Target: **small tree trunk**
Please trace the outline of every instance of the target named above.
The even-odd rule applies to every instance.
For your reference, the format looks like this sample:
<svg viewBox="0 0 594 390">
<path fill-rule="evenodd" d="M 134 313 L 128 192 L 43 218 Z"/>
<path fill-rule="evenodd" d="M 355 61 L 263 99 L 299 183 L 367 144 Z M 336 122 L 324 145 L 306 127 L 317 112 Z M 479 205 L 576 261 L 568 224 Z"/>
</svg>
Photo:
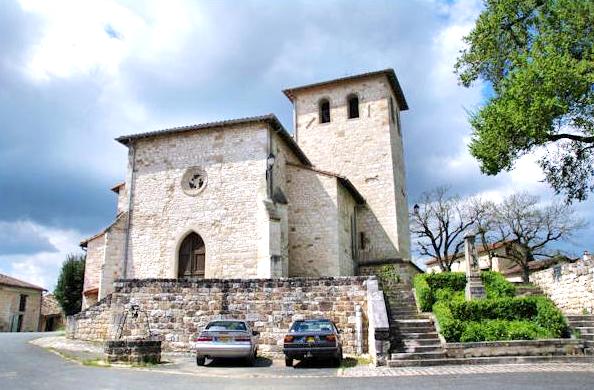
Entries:
<svg viewBox="0 0 594 390">
<path fill-rule="evenodd" d="M 529 263 L 525 263 L 522 267 L 523 269 L 523 273 L 522 278 L 524 283 L 529 283 L 530 281 L 530 274 Z"/>
</svg>

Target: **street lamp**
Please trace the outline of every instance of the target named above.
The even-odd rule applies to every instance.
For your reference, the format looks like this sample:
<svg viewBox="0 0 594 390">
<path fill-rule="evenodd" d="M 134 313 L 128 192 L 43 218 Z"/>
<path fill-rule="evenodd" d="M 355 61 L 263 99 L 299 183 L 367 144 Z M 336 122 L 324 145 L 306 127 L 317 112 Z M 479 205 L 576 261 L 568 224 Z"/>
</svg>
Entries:
<svg viewBox="0 0 594 390">
<path fill-rule="evenodd" d="M 416 203 L 413 207 L 414 214 L 417 215 L 419 214 L 420 206 L 417 204 Z"/>
</svg>

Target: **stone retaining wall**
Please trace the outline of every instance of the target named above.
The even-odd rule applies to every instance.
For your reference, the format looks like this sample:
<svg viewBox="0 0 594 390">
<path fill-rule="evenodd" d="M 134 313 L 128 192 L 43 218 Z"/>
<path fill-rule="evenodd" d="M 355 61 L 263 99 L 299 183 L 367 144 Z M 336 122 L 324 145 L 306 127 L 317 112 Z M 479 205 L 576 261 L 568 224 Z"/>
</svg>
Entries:
<svg viewBox="0 0 594 390">
<path fill-rule="evenodd" d="M 260 352 L 274 354 L 282 353 L 282 340 L 292 321 L 304 318 L 328 317 L 333 320 L 342 331 L 343 348 L 345 353 L 356 353 L 355 307 L 360 304 L 363 315 L 363 352 L 368 352 L 367 281 L 374 277 L 338 277 L 332 278 L 248 279 L 211 279 L 195 280 L 171 279 L 120 280 L 115 283 L 115 291 L 109 298 L 68 319 L 67 337 L 88 340 L 105 340 L 114 339 L 122 316 L 133 305 L 138 305 L 148 316 L 152 333 L 163 341 L 163 350 L 186 351 L 191 349 L 191 340 L 211 319 L 226 318 L 247 319 L 260 333 Z M 136 323 L 128 317 L 123 337 L 140 337 L 146 330 L 146 319 L 142 314 Z"/>
<path fill-rule="evenodd" d="M 589 313 L 594 313 L 594 260 L 590 259 L 581 259 L 573 263 L 569 263 L 558 265 L 548 269 L 532 273 L 530 276 L 530 281 L 541 288 L 545 294 L 551 298 L 556 305 L 566 314 L 581 314 L 585 311 Z"/>
<path fill-rule="evenodd" d="M 584 345 L 582 340 L 572 339 L 548 339 L 546 340 L 525 340 L 482 342 L 454 343 L 445 343 L 445 350 L 449 358 L 495 357 L 496 356 L 530 356 L 573 355 L 584 355 Z"/>
</svg>

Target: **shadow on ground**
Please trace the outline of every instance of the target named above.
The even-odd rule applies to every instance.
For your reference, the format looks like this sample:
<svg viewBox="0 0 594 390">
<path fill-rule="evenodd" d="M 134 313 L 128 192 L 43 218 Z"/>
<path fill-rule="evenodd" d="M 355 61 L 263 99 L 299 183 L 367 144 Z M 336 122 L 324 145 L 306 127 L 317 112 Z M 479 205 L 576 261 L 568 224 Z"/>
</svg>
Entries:
<svg viewBox="0 0 594 390">
<path fill-rule="evenodd" d="M 207 359 L 205 367 L 248 367 L 250 366 L 245 359 L 236 359 L 229 358 L 225 359 Z M 254 367 L 268 367 L 272 366 L 273 362 L 272 360 L 266 357 L 258 357 L 255 363 Z"/>
</svg>

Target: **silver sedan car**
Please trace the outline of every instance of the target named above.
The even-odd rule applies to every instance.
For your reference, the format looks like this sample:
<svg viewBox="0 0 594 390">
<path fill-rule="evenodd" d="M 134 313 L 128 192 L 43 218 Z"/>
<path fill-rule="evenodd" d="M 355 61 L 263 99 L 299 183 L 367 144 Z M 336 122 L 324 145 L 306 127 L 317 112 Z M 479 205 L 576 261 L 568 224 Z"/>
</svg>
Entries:
<svg viewBox="0 0 594 390">
<path fill-rule="evenodd" d="M 257 355 L 259 332 L 253 331 L 245 321 L 239 320 L 216 320 L 208 323 L 202 332 L 195 338 L 196 358 L 197 365 L 201 366 L 205 364 L 206 358 L 245 358 L 250 365 L 254 365 L 256 360 Z"/>
</svg>

